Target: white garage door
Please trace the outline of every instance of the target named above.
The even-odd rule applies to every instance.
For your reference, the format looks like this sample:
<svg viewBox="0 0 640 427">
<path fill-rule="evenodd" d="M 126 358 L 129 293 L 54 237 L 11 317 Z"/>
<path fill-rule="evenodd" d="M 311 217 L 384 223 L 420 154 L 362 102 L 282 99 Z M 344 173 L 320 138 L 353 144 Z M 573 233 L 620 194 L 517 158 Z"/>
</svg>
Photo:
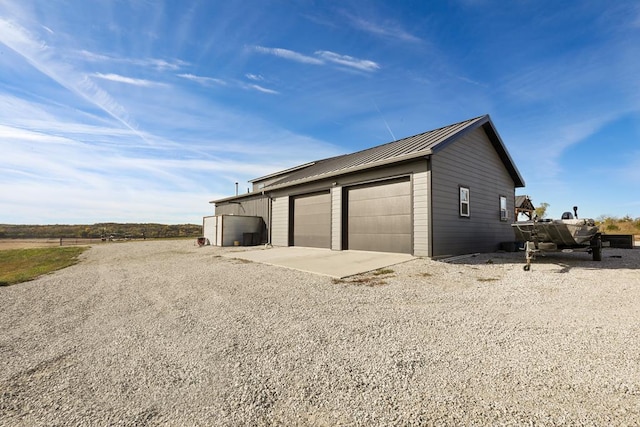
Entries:
<svg viewBox="0 0 640 427">
<path fill-rule="evenodd" d="M 293 223 L 293 238 L 292 245 L 296 246 L 326 248 L 330 248 L 331 226 L 331 200 L 329 192 L 293 197 L 293 213 L 292 217 Z"/>
<path fill-rule="evenodd" d="M 348 249 L 400 253 L 412 253 L 411 188 L 409 177 L 402 180 L 398 180 L 351 188 L 347 189 L 347 214 L 346 241 L 344 246 Z"/>
</svg>

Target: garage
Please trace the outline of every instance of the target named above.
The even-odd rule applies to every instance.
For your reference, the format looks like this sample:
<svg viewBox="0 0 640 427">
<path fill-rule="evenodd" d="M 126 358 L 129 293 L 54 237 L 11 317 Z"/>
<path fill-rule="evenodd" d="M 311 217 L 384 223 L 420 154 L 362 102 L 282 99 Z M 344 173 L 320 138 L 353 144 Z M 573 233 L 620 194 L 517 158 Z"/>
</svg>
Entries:
<svg viewBox="0 0 640 427">
<path fill-rule="evenodd" d="M 329 191 L 325 192 L 293 197 L 291 205 L 292 209 L 291 216 L 292 222 L 291 227 L 292 231 L 291 235 L 292 241 L 289 243 L 294 246 L 325 248 L 330 248 L 331 236 L 331 199 Z"/>
<path fill-rule="evenodd" d="M 412 253 L 412 219 L 411 186 L 409 177 L 401 179 L 381 182 L 348 188 L 344 204 L 346 208 L 346 225 L 343 236 L 343 247 L 347 249 L 358 250 L 403 253 Z"/>
<path fill-rule="evenodd" d="M 280 247 L 296 246 L 392 253 L 437 258 L 497 250 L 503 243 L 514 239 L 511 221 L 503 215 L 505 211 L 515 212 L 515 189 L 524 186 L 524 181 L 489 116 L 484 115 L 351 153 L 308 162 L 251 180 L 253 187 L 246 193 L 214 201 L 216 214 L 260 215 L 266 223 L 265 240 L 273 246 Z M 471 216 L 460 216 L 461 204 L 472 212 Z M 465 194 L 469 199 L 461 200 L 460 188 L 466 188 Z"/>
</svg>

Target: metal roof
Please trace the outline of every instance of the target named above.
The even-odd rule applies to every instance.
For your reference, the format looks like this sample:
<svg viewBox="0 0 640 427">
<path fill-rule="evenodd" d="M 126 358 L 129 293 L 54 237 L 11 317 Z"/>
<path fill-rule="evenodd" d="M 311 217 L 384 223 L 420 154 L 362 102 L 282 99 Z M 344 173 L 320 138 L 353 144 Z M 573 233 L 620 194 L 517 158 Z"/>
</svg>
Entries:
<svg viewBox="0 0 640 427">
<path fill-rule="evenodd" d="M 265 187 L 267 189 L 286 184 L 293 184 L 298 181 L 308 181 L 332 176 L 353 171 L 385 164 L 393 163 L 407 159 L 429 155 L 441 148 L 453 139 L 459 137 L 465 132 L 483 125 L 489 125 L 487 134 L 512 175 L 516 184 L 524 184 L 496 131 L 492 124 L 488 115 L 484 115 L 464 121 L 374 147 L 354 153 L 316 161 L 303 168 L 294 171 Z M 259 178 L 253 181 L 258 182 Z"/>
<path fill-rule="evenodd" d="M 269 187 L 292 182 L 307 178 L 315 177 L 319 178 L 332 172 L 345 172 L 358 166 L 371 165 L 381 161 L 385 161 L 417 153 L 429 155 L 434 147 L 482 117 L 476 118 L 426 132 L 353 153 L 317 161 L 308 167 L 297 171 L 273 183 Z"/>
<path fill-rule="evenodd" d="M 249 182 L 258 183 L 263 180 L 277 178 L 264 187 L 264 191 L 282 188 L 357 171 L 400 162 L 430 155 L 442 148 L 465 133 L 482 126 L 491 142 L 513 179 L 516 187 L 524 187 L 524 182 L 490 119 L 489 115 L 484 115 L 419 134 L 353 153 L 312 162 L 259 178 L 254 179 Z M 282 175 L 282 179 L 277 179 L 278 175 Z"/>
<path fill-rule="evenodd" d="M 280 171 L 264 176 L 247 181 L 251 183 L 252 183 L 283 175 L 290 172 L 305 168 L 314 164 L 316 163 L 314 162 L 310 162 L 301 165 L 295 166 L 291 168 L 281 171 Z"/>
</svg>

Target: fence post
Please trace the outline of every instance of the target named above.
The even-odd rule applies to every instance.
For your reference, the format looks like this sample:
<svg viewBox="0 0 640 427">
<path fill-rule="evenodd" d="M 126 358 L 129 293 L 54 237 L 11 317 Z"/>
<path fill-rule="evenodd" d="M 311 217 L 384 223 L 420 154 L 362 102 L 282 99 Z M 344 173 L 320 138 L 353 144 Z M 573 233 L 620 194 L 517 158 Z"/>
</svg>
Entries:
<svg viewBox="0 0 640 427">
<path fill-rule="evenodd" d="M 63 246 L 63 239 L 64 238 L 60 237 L 60 246 Z"/>
</svg>

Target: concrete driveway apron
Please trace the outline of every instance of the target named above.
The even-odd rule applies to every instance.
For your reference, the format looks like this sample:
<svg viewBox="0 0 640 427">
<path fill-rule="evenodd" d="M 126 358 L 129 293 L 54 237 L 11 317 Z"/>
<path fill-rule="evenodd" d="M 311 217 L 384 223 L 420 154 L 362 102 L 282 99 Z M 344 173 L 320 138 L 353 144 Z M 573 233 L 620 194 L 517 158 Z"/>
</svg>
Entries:
<svg viewBox="0 0 640 427">
<path fill-rule="evenodd" d="M 259 249 L 226 253 L 223 257 L 240 259 L 287 268 L 337 278 L 343 278 L 376 270 L 415 259 L 412 255 L 407 254 L 358 251 L 333 251 L 328 249 L 293 247 L 282 247 L 278 248 Z"/>
</svg>

